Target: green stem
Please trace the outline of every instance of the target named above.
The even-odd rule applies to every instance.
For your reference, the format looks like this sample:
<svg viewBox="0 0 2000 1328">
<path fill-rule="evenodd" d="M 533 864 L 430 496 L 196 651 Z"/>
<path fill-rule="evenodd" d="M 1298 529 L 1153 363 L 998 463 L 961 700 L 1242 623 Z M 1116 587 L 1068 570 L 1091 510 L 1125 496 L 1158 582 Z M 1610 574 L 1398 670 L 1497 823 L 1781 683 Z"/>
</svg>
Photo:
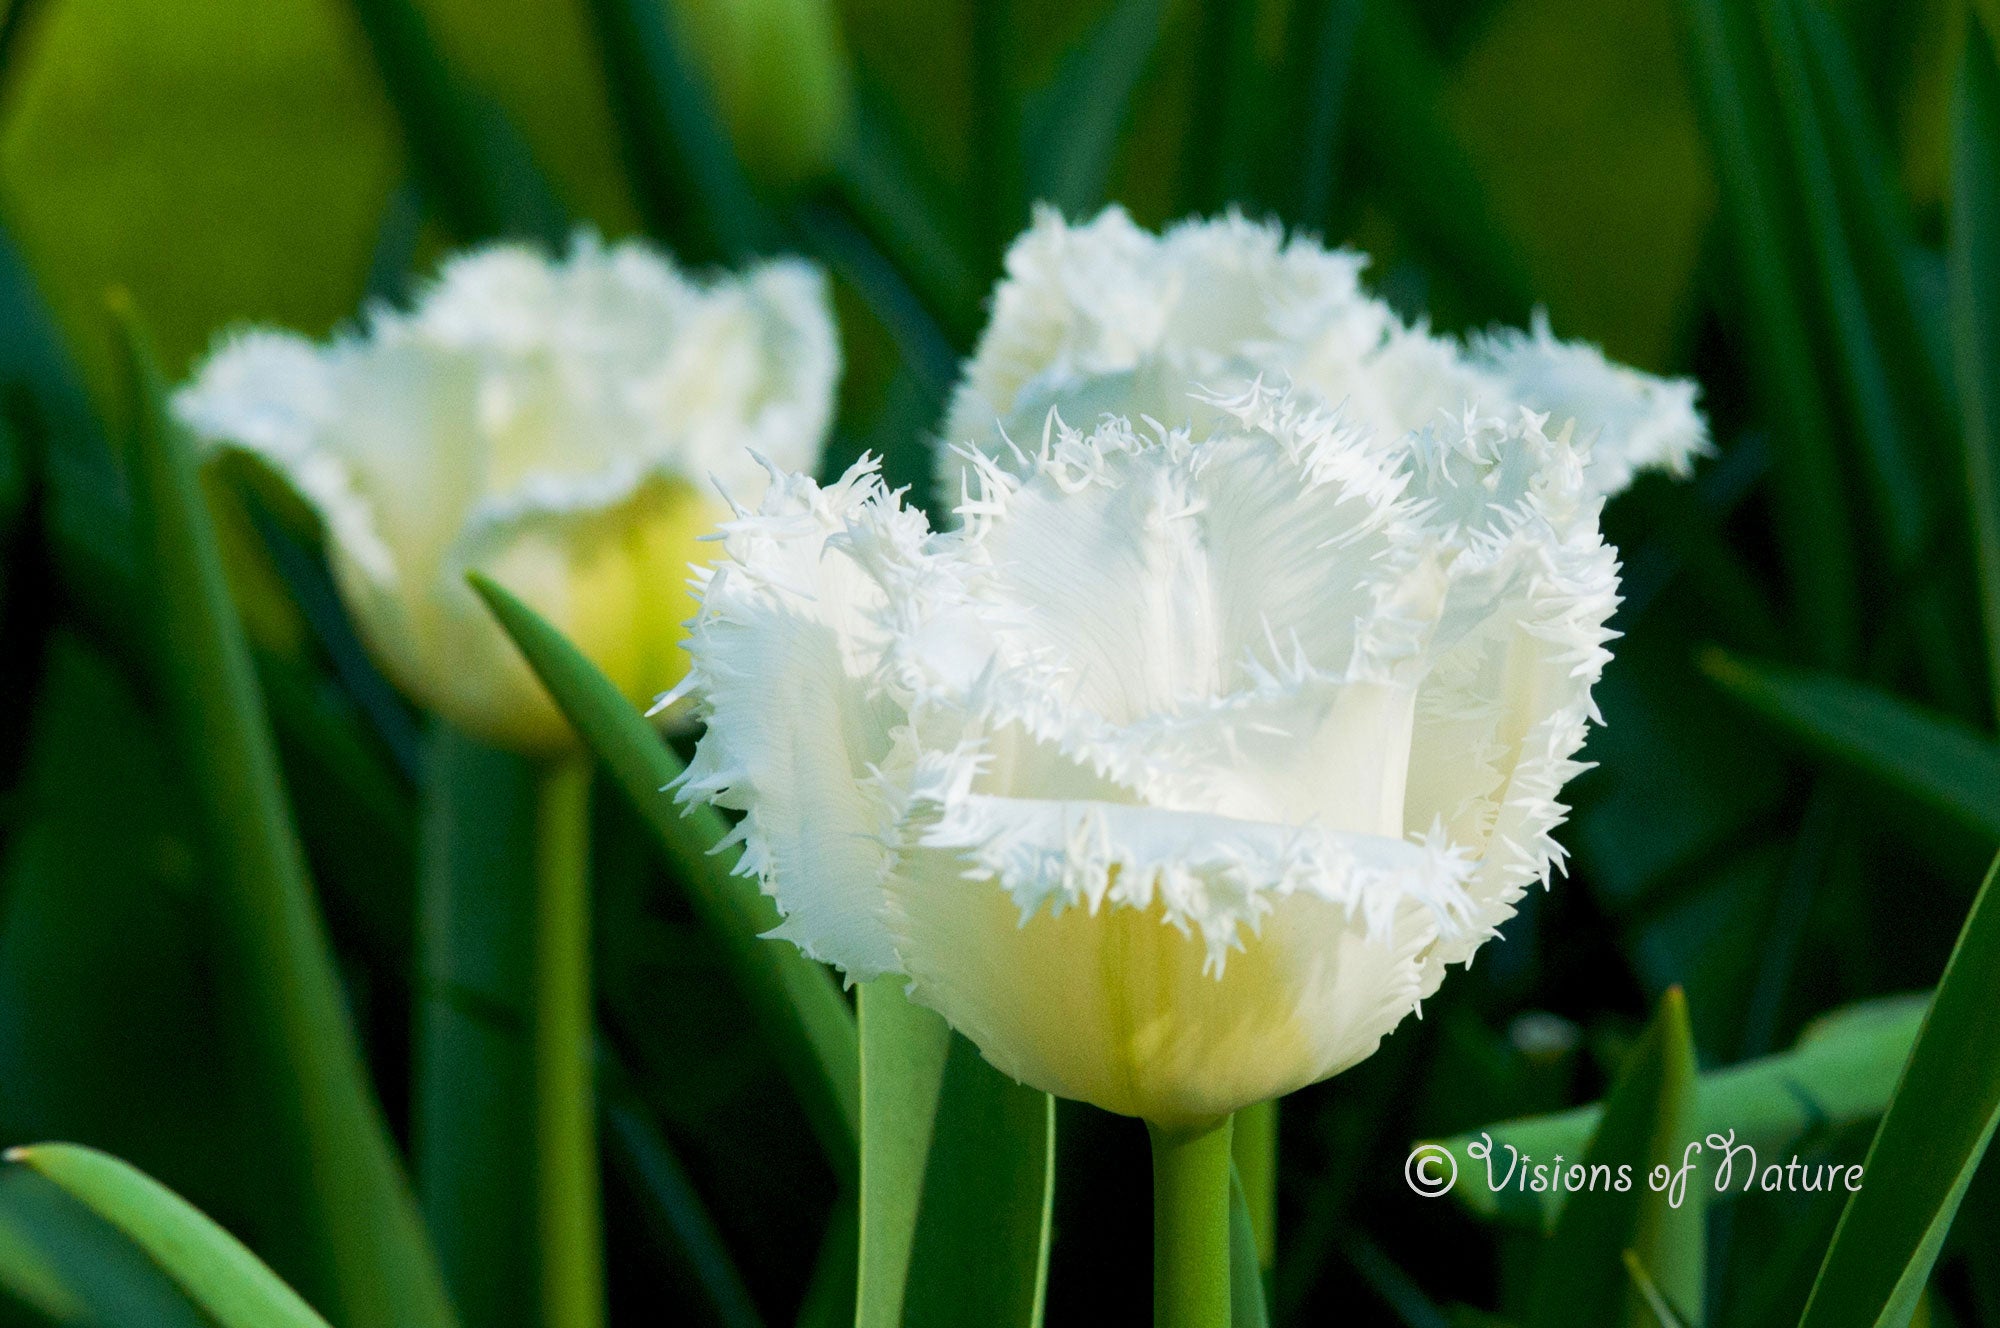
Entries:
<svg viewBox="0 0 2000 1328">
<path fill-rule="evenodd" d="M 1244 1108 L 1235 1113 L 1232 1128 L 1232 1153 L 1241 1182 L 1255 1240 L 1259 1271 L 1268 1277 L 1275 1263 L 1278 1130 L 1278 1101 L 1274 1099 Z"/>
<path fill-rule="evenodd" d="M 564 1328 L 597 1328 L 605 1318 L 593 1073 L 593 1008 L 590 963 L 591 919 L 588 879 L 590 765 L 584 757 L 570 757 L 546 770 L 538 793 L 536 863 L 537 887 L 532 1030 L 538 1211 L 543 1261 L 541 1296 L 544 1322 Z"/>
<path fill-rule="evenodd" d="M 1169 1130 L 1149 1124 L 1153 1157 L 1155 1233 L 1154 1246 L 1154 1328 L 1230 1328 L 1230 1259 L 1231 1121 L 1226 1117 L 1217 1123 L 1191 1129 Z"/>
</svg>

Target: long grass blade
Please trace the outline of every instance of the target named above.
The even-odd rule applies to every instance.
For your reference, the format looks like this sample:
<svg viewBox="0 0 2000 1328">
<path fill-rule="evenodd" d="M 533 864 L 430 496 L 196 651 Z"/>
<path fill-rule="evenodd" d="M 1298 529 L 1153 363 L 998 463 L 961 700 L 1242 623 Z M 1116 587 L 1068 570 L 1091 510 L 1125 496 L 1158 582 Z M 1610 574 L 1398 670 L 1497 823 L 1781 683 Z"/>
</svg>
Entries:
<svg viewBox="0 0 2000 1328">
<path fill-rule="evenodd" d="M 782 230 L 738 160 L 709 88 L 679 36 L 667 5 L 657 0 L 588 0 L 587 9 L 598 43 L 625 159 L 650 227 L 658 235 L 680 239 L 684 248 L 698 236 L 705 254 L 732 260 L 776 250 L 782 243 Z"/>
<path fill-rule="evenodd" d="M 1042 1320 L 1047 1283 L 1055 1173 L 1055 1103 L 1049 1095 L 1019 1084 L 993 1068 L 965 1038 L 953 1035 L 941 1083 L 904 1308 L 905 1328 L 1038 1328 Z"/>
<path fill-rule="evenodd" d="M 533 1084 L 525 1004 L 532 984 L 534 901 L 534 771 L 527 759 L 479 745 L 441 725 L 430 735 L 422 791 L 422 841 L 419 883 L 412 1143 L 418 1195 L 456 1303 L 468 1322 L 500 1328 L 535 1323 L 534 1298 L 521 1292 L 537 1264 L 533 1155 Z"/>
<path fill-rule="evenodd" d="M 1959 380 L 1968 489 L 1973 518 L 1977 570 L 1995 717 L 2000 720 L 2000 63 L 1994 58 L 2000 30 L 1991 31 L 1996 43 L 1981 43 L 1975 30 L 1966 42 L 1953 108 L 1950 261 L 1950 311 Z"/>
<path fill-rule="evenodd" d="M 454 1322 L 439 1271 L 364 1067 L 283 791 L 269 727 L 246 642 L 228 597 L 220 557 L 187 442 L 171 424 L 153 355 L 128 306 L 121 311 L 126 365 L 134 397 L 134 503 L 147 567 L 161 693 L 200 812 L 224 944 L 262 1055 L 291 1084 L 290 1098 L 267 1104 L 274 1129 L 285 1131 L 301 1170 L 298 1221 L 318 1229 L 328 1260 L 324 1292 L 337 1319 L 353 1328 L 441 1328 Z"/>
<path fill-rule="evenodd" d="M 1865 1180 L 1848 1203 L 1801 1321 L 1801 1328 L 1873 1328 L 1910 1322 L 1959 1205 L 2000 1122 L 2000 1025 L 1991 1011 L 1994 975 L 2000 972 L 2000 858 L 1996 858 L 1966 920 L 1896 1091 L 1863 1165 Z"/>
</svg>

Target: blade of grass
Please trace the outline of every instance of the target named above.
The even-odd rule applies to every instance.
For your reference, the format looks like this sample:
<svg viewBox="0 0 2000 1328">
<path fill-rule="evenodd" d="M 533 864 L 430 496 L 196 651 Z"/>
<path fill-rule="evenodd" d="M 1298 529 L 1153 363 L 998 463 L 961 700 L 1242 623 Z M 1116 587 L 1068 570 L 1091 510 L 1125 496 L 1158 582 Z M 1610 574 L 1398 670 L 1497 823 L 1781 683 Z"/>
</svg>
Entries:
<svg viewBox="0 0 2000 1328">
<path fill-rule="evenodd" d="M 1781 535 L 1779 549 L 1795 604 L 1816 658 L 1838 666 L 1852 662 L 1858 651 L 1857 586 L 1846 497 L 1839 474 L 1831 421 L 1816 385 L 1819 381 L 1790 236 L 1799 233 L 1774 182 L 1780 181 L 1775 120 L 1768 91 L 1756 76 L 1763 64 L 1743 13 L 1725 0 L 1684 0 L 1690 31 L 1695 84 L 1719 179 L 1723 217 L 1735 255 L 1758 389 L 1779 445 L 1772 497 Z"/>
<path fill-rule="evenodd" d="M 535 1322 L 533 1296 L 522 1295 L 522 1279 L 536 1267 L 532 1113 L 521 1109 L 533 1097 L 525 1004 L 532 980 L 534 772 L 526 759 L 479 745 L 441 724 L 430 734 L 422 792 L 422 843 L 419 890 L 412 1141 L 418 1195 L 456 1303 L 468 1322 L 502 1328 Z"/>
<path fill-rule="evenodd" d="M 322 1318 L 239 1241 L 177 1195 L 126 1164 L 96 1150 L 65 1144 L 49 1144 L 11 1150 L 5 1159 L 34 1169 L 122 1232 L 168 1274 L 221 1328 L 330 1328 Z"/>
<path fill-rule="evenodd" d="M 1781 1153 L 1815 1130 L 1838 1128 L 1878 1118 L 1887 1104 L 1924 1014 L 1921 998 L 1897 997 L 1839 1010 L 1810 1027 L 1793 1050 L 1699 1076 L 1688 1139 L 1733 1131 L 1762 1155 Z M 1579 1156 L 1601 1124 L 1604 1107 L 1597 1104 L 1547 1115 L 1497 1124 L 1444 1141 L 1459 1163 L 1461 1180 L 1452 1193 L 1463 1206 L 1478 1216 L 1545 1227 L 1552 1223 L 1563 1204 L 1562 1194 L 1522 1192 L 1512 1185 L 1497 1194 L 1487 1180 L 1486 1164 L 1467 1150 L 1490 1134 L 1496 1180 L 1516 1153 L 1539 1160 Z"/>
<path fill-rule="evenodd" d="M 1694 1055 L 1684 996 L 1674 987 L 1667 992 L 1650 1027 L 1629 1056 L 1607 1098 L 1603 1116 L 1581 1161 L 1585 1169 L 1602 1166 L 1615 1176 L 1620 1166 L 1630 1166 L 1637 1178 L 1626 1190 L 1592 1187 L 1570 1194 L 1537 1266 L 1526 1321 L 1530 1328 L 1559 1328 L 1580 1323 L 1651 1328 L 1651 1315 L 1622 1264 L 1624 1251 L 1634 1251 L 1687 1322 L 1698 1325 L 1704 1285 L 1703 1189 L 1698 1182 L 1686 1185 L 1676 1205 L 1673 1190 L 1651 1186 L 1648 1178 L 1657 1166 L 1678 1167 L 1696 1121 Z"/>
<path fill-rule="evenodd" d="M 2000 968 L 2000 897 L 1993 884 L 2000 875 L 2000 858 L 1996 858 L 1961 931 L 1902 1077 L 1863 1165 L 1865 1180 L 1848 1203 L 1801 1321 L 1801 1328 L 1907 1324 L 1924 1289 L 1958 1206 L 2000 1121 L 2000 1022 L 1993 1019 L 1993 981 Z"/>
<path fill-rule="evenodd" d="M 682 816 L 664 789 L 678 780 L 684 768 L 674 753 L 607 679 L 548 623 L 499 586 L 475 574 L 470 581 L 581 736 L 655 835 L 698 917 L 721 946 L 764 1035 L 770 1038 L 835 1171 L 849 1181 L 856 1175 L 856 1142 L 859 1132 L 858 1048 L 855 1020 L 830 973 L 789 944 L 761 939 L 779 920 L 774 906 L 752 881 L 733 873 L 739 857 L 725 820 L 711 808 L 699 807 Z"/>
<path fill-rule="evenodd" d="M 586 7 L 596 38 L 626 163 L 649 226 L 656 235 L 678 239 L 684 249 L 698 236 L 708 255 L 734 260 L 780 248 L 783 239 L 778 222 L 759 199 L 751 179 L 738 160 L 712 96 L 662 0 L 590 0 Z"/>
<path fill-rule="evenodd" d="M 1025 98 L 1021 114 L 1025 183 L 1030 200 L 1048 202 L 1069 217 L 1085 216 L 1103 205 L 1123 134 L 1137 91 L 1152 60 L 1166 12 L 1163 0 L 1118 0 L 1081 44 L 1064 58 L 1051 81 Z M 1196 133 L 1190 143 L 1206 137 Z"/>
<path fill-rule="evenodd" d="M 854 1323 L 858 1253 L 858 1206 L 851 1194 L 837 1203 L 831 1216 L 795 1319 L 798 1328 L 850 1328 Z"/>
<path fill-rule="evenodd" d="M 1452 1328 L 1453 1322 L 1427 1296 L 1405 1270 L 1395 1264 L 1384 1251 L 1363 1233 L 1357 1230 L 1346 1233 L 1338 1241 L 1340 1251 L 1369 1288 L 1406 1328 Z"/>
<path fill-rule="evenodd" d="M 1883 692 L 1830 675 L 1765 664 L 1752 664 L 1713 648 L 1700 655 L 1702 669 L 1734 697 L 1822 753 L 1895 788 L 1987 839 L 2000 839 L 2000 746 L 1973 730 Z"/>
<path fill-rule="evenodd" d="M 1956 349 L 1968 489 L 1973 516 L 1977 570 L 1995 717 L 2000 720 L 2000 64 L 1994 59 L 2000 28 L 1990 31 L 1995 43 L 1981 43 L 1975 30 L 1966 41 L 1953 104 L 1950 224 L 1950 302 L 1952 337 Z"/>
<path fill-rule="evenodd" d="M 119 309 L 136 425 L 134 445 L 135 506 L 148 568 L 160 690 L 203 821 L 204 842 L 213 870 L 216 913 L 261 1053 L 292 1082 L 291 1100 L 268 1103 L 274 1128 L 291 1134 L 302 1175 L 298 1221 L 319 1229 L 328 1260 L 326 1294 L 338 1320 L 352 1328 L 377 1325 L 441 1328 L 454 1322 L 439 1271 L 364 1067 L 282 788 L 271 733 L 240 624 L 235 617 L 188 445 L 167 416 L 159 370 L 129 305 Z"/>
<path fill-rule="evenodd" d="M 438 52 L 422 12 L 412 0 L 351 0 L 351 9 L 365 37 L 402 130 L 419 179 L 440 219 L 464 242 L 480 241 L 504 236 L 556 245 L 565 239 L 570 222 L 533 163 L 525 144 L 494 108 L 477 102 L 456 80 Z"/>
<path fill-rule="evenodd" d="M 1055 1106 L 1051 1096 L 1016 1083 L 990 1066 L 968 1040 L 954 1035 L 950 1040 L 920 1204 L 903 1317 L 908 1328 L 1037 1328 L 1042 1322 L 1048 1270 L 1055 1171 Z"/>
<path fill-rule="evenodd" d="M 1627 1272 L 1658 1328 L 1684 1328 L 1684 1322 L 1667 1300 L 1635 1251 L 1627 1248 L 1621 1255 Z"/>
</svg>

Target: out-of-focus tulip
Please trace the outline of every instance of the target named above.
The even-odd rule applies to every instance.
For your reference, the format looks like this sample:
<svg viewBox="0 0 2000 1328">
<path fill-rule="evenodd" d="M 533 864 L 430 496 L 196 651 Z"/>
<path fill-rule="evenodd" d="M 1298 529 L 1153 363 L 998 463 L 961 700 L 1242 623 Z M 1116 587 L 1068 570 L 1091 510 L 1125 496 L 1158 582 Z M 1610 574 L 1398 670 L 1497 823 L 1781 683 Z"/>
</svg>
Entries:
<svg viewBox="0 0 2000 1328">
<path fill-rule="evenodd" d="M 565 722 L 463 580 L 475 568 L 506 586 L 558 626 L 636 702 L 673 686 L 686 670 L 678 639 L 694 606 L 681 589 L 689 565 L 713 554 L 699 539 L 727 512 L 710 481 L 755 498 L 765 473 L 757 455 L 785 468 L 812 468 L 828 426 L 839 357 L 822 274 L 800 261 L 771 261 L 740 275 L 697 282 L 640 244 L 603 245 L 584 237 L 561 263 L 509 245 L 455 258 L 409 314 L 374 310 L 359 331 L 319 345 L 287 332 L 252 330 L 230 334 L 173 402 L 179 418 L 211 446 L 243 448 L 277 469 L 321 514 L 338 588 L 375 659 L 410 696 L 476 735 L 522 749 L 550 748 L 568 741 Z"/>
</svg>

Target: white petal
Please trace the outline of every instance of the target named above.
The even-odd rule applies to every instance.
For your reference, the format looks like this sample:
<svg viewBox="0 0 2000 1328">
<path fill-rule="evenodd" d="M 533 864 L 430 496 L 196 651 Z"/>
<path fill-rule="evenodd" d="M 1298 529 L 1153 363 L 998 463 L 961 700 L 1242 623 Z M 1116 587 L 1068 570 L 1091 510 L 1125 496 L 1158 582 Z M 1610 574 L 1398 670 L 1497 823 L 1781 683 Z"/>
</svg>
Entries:
<svg viewBox="0 0 2000 1328">
<path fill-rule="evenodd" d="M 1475 342 L 1474 357 L 1503 382 L 1507 393 L 1522 404 L 1550 415 L 1552 426 L 1559 429 L 1571 419 L 1591 447 L 1590 478 L 1596 491 L 1609 497 L 1623 490 L 1640 470 L 1661 469 L 1679 478 L 1690 474 L 1695 458 L 1712 453 L 1706 426 L 1696 407 L 1697 387 L 1690 379 L 1665 379 L 1609 362 L 1596 347 L 1580 342 L 1561 342 L 1553 336 L 1545 313 L 1537 311 L 1531 332 L 1508 329 Z"/>
<path fill-rule="evenodd" d="M 1217 972 L 1201 937 L 1185 935 L 1167 920 L 1162 906 L 1044 911 L 1023 921 L 1012 897 L 991 882 L 965 880 L 952 854 L 937 852 L 906 864 L 893 883 L 897 938 L 916 999 L 942 1012 L 1004 1073 L 1035 1087 L 1171 1127 L 1207 1120 L 1322 1079 L 1366 1058 L 1425 993 L 1421 957 L 1434 936 L 1425 912 L 1403 912 L 1385 936 L 1345 905 L 1302 891 L 1273 900 L 1258 933 Z"/>
<path fill-rule="evenodd" d="M 694 633 L 692 684 L 709 727 L 678 796 L 684 801 L 709 800 L 744 813 L 742 871 L 758 874 L 786 917 L 777 934 L 862 981 L 899 968 L 881 919 L 893 818 L 899 799 L 879 775 L 891 756 L 897 709 L 872 686 L 882 635 L 871 620 L 884 606 L 884 592 L 837 544 L 850 525 L 887 501 L 871 463 L 862 463 L 825 491 L 801 476 L 774 485 L 759 510 L 726 525 L 728 561 L 708 576 Z"/>
</svg>

